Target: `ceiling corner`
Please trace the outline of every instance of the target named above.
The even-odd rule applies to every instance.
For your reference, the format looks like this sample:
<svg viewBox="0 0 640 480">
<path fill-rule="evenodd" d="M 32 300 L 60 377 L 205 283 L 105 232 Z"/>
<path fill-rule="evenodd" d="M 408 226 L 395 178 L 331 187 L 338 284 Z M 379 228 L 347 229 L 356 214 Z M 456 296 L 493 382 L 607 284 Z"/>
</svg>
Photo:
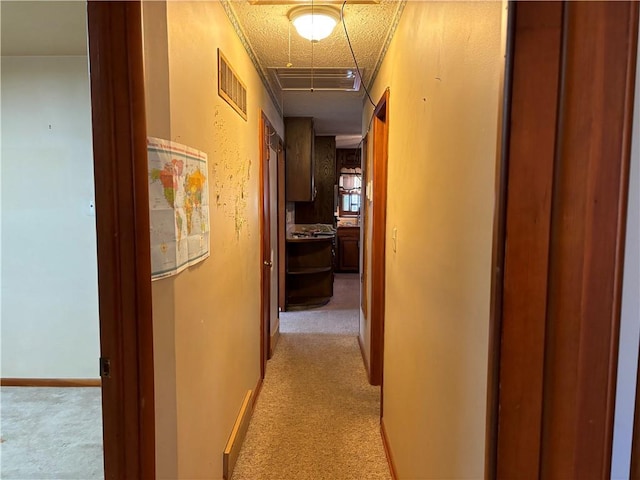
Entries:
<svg viewBox="0 0 640 480">
<path fill-rule="evenodd" d="M 251 60 L 278 113 L 282 116 L 284 116 L 281 103 L 273 90 L 272 86 L 268 80 L 266 71 L 258 60 L 254 50 L 251 45 L 246 34 L 245 33 L 231 4 L 231 0 L 220 0 L 224 10 L 244 48 Z"/>
</svg>

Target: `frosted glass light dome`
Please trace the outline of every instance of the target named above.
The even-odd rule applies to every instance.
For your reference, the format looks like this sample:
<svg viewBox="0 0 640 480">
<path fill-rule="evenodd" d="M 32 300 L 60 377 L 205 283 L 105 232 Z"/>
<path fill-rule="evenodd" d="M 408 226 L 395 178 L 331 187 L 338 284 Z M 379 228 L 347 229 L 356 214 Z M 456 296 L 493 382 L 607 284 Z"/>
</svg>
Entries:
<svg viewBox="0 0 640 480">
<path fill-rule="evenodd" d="M 326 6 L 319 6 L 315 7 L 305 6 L 292 9 L 289 14 L 289 18 L 298 32 L 302 37 L 314 42 L 321 40 L 329 36 L 340 19 L 340 15 L 337 10 Z"/>
</svg>

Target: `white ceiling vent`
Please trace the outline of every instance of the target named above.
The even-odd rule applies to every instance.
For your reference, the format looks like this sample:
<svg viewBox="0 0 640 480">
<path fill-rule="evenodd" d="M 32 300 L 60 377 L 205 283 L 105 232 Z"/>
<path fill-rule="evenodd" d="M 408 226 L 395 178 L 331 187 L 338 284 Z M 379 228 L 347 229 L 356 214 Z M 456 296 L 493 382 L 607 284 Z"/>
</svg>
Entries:
<svg viewBox="0 0 640 480">
<path fill-rule="evenodd" d="M 321 91 L 357 91 L 360 89 L 361 79 L 356 68 L 270 68 L 269 71 L 283 91 L 307 91 L 311 89 Z"/>
</svg>

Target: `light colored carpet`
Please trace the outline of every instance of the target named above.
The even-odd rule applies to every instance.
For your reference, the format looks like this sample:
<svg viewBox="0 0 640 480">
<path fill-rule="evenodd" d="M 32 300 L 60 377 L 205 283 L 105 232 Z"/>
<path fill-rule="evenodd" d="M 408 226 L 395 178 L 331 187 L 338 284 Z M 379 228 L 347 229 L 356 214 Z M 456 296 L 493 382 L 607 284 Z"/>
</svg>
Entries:
<svg viewBox="0 0 640 480">
<path fill-rule="evenodd" d="M 357 274 L 336 275 L 334 298 L 328 305 L 318 309 L 281 314 L 281 337 L 273 357 L 268 363 L 264 383 L 232 479 L 237 480 L 294 480 L 391 479 L 382 443 L 379 426 L 379 407 L 380 388 L 369 386 L 357 340 L 359 279 Z"/>
<path fill-rule="evenodd" d="M 35 387 L 1 387 L 0 395 L 0 479 L 28 480 L 62 479 L 75 480 L 103 479 L 103 467 L 101 389 L 94 387 L 45 388 Z"/>
</svg>

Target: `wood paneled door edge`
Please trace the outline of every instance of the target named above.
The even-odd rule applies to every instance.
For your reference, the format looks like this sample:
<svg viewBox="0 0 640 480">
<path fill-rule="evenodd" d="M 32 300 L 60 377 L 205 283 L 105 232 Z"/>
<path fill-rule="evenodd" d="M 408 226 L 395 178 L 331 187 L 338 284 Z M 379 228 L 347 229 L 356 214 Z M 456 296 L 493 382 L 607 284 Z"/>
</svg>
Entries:
<svg viewBox="0 0 640 480">
<path fill-rule="evenodd" d="M 105 479 L 155 479 L 155 430 L 153 344 L 149 215 L 141 5 L 140 1 L 118 2 L 89 1 L 87 6 L 93 141 L 98 265 L 98 283 L 101 355 L 109 361 L 110 369 L 102 374 L 102 391 Z"/>
<path fill-rule="evenodd" d="M 544 401 L 541 464 L 541 476 L 585 478 L 594 474 L 604 479 L 610 477 L 619 336 L 622 276 L 628 188 L 638 25 L 638 2 L 564 2 L 563 7 L 563 41 L 561 87 L 554 179 L 547 315 L 547 338 L 545 344 Z"/>
<path fill-rule="evenodd" d="M 385 301 L 385 266 L 386 258 L 385 251 L 387 188 L 388 135 L 389 125 L 388 119 L 389 107 L 389 89 L 386 89 L 374 110 L 373 117 L 373 204 L 372 227 L 371 278 L 371 303 L 370 316 L 371 328 L 370 351 L 370 383 L 374 385 L 382 385 L 383 379 L 384 325 Z"/>
<path fill-rule="evenodd" d="M 259 138 L 260 172 L 260 238 L 260 289 L 261 294 L 260 307 L 260 358 L 261 378 L 264 378 L 266 371 L 266 363 L 272 352 L 271 343 L 271 332 L 270 322 L 265 319 L 267 308 L 270 312 L 270 304 L 271 287 L 267 295 L 265 276 L 265 268 L 278 268 L 278 283 L 280 283 L 280 258 L 278 265 L 272 265 L 271 258 L 271 247 L 270 228 L 272 220 L 270 211 L 269 188 L 269 170 L 268 163 L 273 159 L 270 159 L 270 147 L 275 147 L 276 153 L 280 155 L 282 140 L 265 113 L 261 109 L 260 114 Z M 276 222 L 280 224 L 281 213 L 278 208 L 278 218 Z M 281 235 L 279 231 L 277 237 L 280 245 Z M 278 244 L 278 252 L 281 248 Z M 269 274 L 269 286 L 271 281 Z"/>
<path fill-rule="evenodd" d="M 515 9 L 528 12 L 521 30 L 512 41 L 516 48 L 526 46 L 522 57 L 507 57 L 521 68 L 519 86 L 508 87 L 512 108 L 518 108 L 518 119 L 504 118 L 514 128 L 507 131 L 508 160 L 499 176 L 508 178 L 509 197 L 505 209 L 499 196 L 498 207 L 507 210 L 506 224 L 494 242 L 499 248 L 505 231 L 508 238 L 526 237 L 506 250 L 506 260 L 501 264 L 499 251 L 494 250 L 494 282 L 504 284 L 493 288 L 488 404 L 486 478 L 587 478 L 607 478 L 610 474 L 623 254 L 633 97 L 633 84 L 638 32 L 638 2 L 522 2 Z M 548 67 L 546 87 L 526 67 L 535 68 L 536 62 Z M 530 159 L 532 147 L 542 144 L 547 145 L 542 153 Z M 526 268 L 532 257 L 541 268 L 535 274 Z M 527 165 L 513 163 L 516 146 L 521 159 L 527 157 Z M 534 251 L 526 246 L 544 241 L 549 245 Z M 516 207 L 518 190 L 536 198 L 522 197 Z M 541 31 L 544 42 L 534 35 L 532 25 Z M 547 130 L 528 124 L 534 119 Z M 508 302 L 510 315 L 500 312 Z M 527 218 L 528 226 L 521 225 L 521 218 Z M 526 235 L 527 228 L 537 236 Z M 544 89 L 545 95 L 534 95 Z"/>
<path fill-rule="evenodd" d="M 500 80 L 501 102 L 499 110 L 495 180 L 496 184 L 496 204 L 494 222 L 492 248 L 492 265 L 489 332 L 489 343 L 485 443 L 485 479 L 496 479 L 499 396 L 500 354 L 503 289 L 506 239 L 506 211 L 509 149 L 511 95 L 512 91 L 514 23 L 515 8 L 512 3 L 508 10 L 506 26 L 505 65 Z"/>
</svg>

